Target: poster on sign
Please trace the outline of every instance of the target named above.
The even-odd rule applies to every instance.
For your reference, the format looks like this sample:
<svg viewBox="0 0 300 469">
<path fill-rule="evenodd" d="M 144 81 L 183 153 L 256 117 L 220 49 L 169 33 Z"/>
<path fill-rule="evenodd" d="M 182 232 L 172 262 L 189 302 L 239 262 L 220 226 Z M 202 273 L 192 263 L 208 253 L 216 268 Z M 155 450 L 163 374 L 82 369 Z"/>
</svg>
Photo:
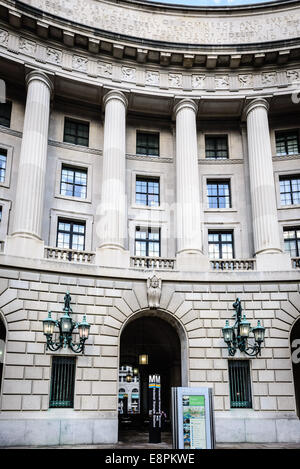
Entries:
<svg viewBox="0 0 300 469">
<path fill-rule="evenodd" d="M 212 402 L 212 390 L 209 388 L 172 388 L 172 414 L 173 436 L 173 447 L 176 449 L 210 449 L 214 448 L 214 420 Z"/>
</svg>

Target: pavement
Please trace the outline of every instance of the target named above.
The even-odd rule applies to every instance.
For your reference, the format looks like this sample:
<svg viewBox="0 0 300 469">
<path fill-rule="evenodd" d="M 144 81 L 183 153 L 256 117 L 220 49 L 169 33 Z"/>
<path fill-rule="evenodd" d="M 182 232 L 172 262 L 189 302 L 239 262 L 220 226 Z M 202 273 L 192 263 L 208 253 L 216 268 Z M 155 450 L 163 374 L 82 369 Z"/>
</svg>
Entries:
<svg viewBox="0 0 300 469">
<path fill-rule="evenodd" d="M 88 449 L 105 450 L 109 449 L 122 450 L 126 450 L 130 449 L 165 451 L 172 450 L 172 436 L 170 432 L 162 432 L 162 442 L 157 444 L 149 443 L 148 439 L 149 439 L 147 432 L 142 432 L 133 431 L 129 432 L 120 433 L 118 443 L 106 445 L 102 444 L 92 445 L 72 445 L 50 446 L 27 446 L 3 447 L 0 449 L 81 449 Z M 230 449 L 290 449 L 300 449 L 300 443 L 221 443 L 217 443 L 215 449 L 219 450 Z"/>
</svg>

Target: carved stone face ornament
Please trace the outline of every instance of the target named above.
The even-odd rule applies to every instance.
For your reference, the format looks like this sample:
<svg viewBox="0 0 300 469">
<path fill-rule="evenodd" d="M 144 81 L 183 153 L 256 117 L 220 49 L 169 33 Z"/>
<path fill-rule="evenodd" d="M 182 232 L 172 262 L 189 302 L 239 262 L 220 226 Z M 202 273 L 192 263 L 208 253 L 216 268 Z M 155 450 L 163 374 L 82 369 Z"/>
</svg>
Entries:
<svg viewBox="0 0 300 469">
<path fill-rule="evenodd" d="M 160 306 L 161 288 L 161 283 L 162 285 L 161 279 L 159 279 L 154 273 L 152 276 L 147 279 L 147 292 L 148 304 L 151 309 L 153 308 L 157 308 Z"/>
</svg>

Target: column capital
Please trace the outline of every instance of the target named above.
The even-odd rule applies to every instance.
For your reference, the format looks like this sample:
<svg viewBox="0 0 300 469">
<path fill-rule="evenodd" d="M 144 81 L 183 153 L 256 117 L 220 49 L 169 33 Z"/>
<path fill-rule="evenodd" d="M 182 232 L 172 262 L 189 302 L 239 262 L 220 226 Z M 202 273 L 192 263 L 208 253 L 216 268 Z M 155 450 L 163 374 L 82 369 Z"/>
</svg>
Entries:
<svg viewBox="0 0 300 469">
<path fill-rule="evenodd" d="M 117 100 L 121 101 L 123 105 L 124 105 L 126 109 L 128 105 L 128 100 L 123 92 L 119 90 L 110 90 L 112 91 L 108 91 L 103 98 L 103 102 L 105 107 L 109 101 L 112 100 Z"/>
<path fill-rule="evenodd" d="M 54 86 L 52 81 L 50 77 L 45 73 L 37 69 L 38 70 L 32 70 L 28 72 L 25 79 L 26 81 L 27 88 L 32 81 L 37 80 L 42 82 L 47 85 L 49 89 L 51 94 L 52 94 L 54 90 Z"/>
<path fill-rule="evenodd" d="M 186 108 L 193 110 L 197 115 L 198 107 L 198 106 L 196 102 L 192 99 L 188 98 L 184 98 L 175 104 L 173 110 L 176 116 L 179 111 Z"/>
<path fill-rule="evenodd" d="M 246 117 L 248 116 L 250 112 L 260 107 L 263 107 L 268 113 L 269 109 L 269 103 L 267 99 L 262 97 L 258 97 L 251 100 L 251 101 L 247 103 L 244 110 Z"/>
</svg>

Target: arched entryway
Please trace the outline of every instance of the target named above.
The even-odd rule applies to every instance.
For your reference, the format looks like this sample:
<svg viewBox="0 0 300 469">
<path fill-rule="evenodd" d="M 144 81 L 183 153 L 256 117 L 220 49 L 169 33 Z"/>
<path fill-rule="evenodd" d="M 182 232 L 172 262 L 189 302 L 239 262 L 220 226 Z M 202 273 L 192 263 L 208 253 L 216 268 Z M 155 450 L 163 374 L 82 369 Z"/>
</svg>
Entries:
<svg viewBox="0 0 300 469">
<path fill-rule="evenodd" d="M 149 422 L 149 409 L 151 405 L 148 400 L 149 386 L 149 375 L 159 375 L 161 382 L 161 409 L 166 415 L 166 421 L 163 426 L 163 431 L 171 433 L 171 388 L 180 386 L 187 385 L 187 371 L 186 342 L 185 333 L 179 322 L 166 312 L 149 310 L 138 313 L 126 323 L 121 333 L 120 346 L 119 389 L 127 389 L 125 393 L 119 393 L 119 434 L 127 430 L 129 434 L 131 430 L 148 432 Z M 140 361 L 143 354 L 146 359 L 146 363 L 142 365 Z"/>
<path fill-rule="evenodd" d="M 3 373 L 4 364 L 5 350 L 6 332 L 6 328 L 4 322 L 1 317 L 1 314 L 0 316 L 0 396 L 1 394 L 2 383 Z"/>
<path fill-rule="evenodd" d="M 292 329 L 290 338 L 291 342 L 291 352 L 292 360 L 293 374 L 295 391 L 296 409 L 297 415 L 300 420 L 300 319 L 298 319 L 294 325 Z"/>
</svg>

